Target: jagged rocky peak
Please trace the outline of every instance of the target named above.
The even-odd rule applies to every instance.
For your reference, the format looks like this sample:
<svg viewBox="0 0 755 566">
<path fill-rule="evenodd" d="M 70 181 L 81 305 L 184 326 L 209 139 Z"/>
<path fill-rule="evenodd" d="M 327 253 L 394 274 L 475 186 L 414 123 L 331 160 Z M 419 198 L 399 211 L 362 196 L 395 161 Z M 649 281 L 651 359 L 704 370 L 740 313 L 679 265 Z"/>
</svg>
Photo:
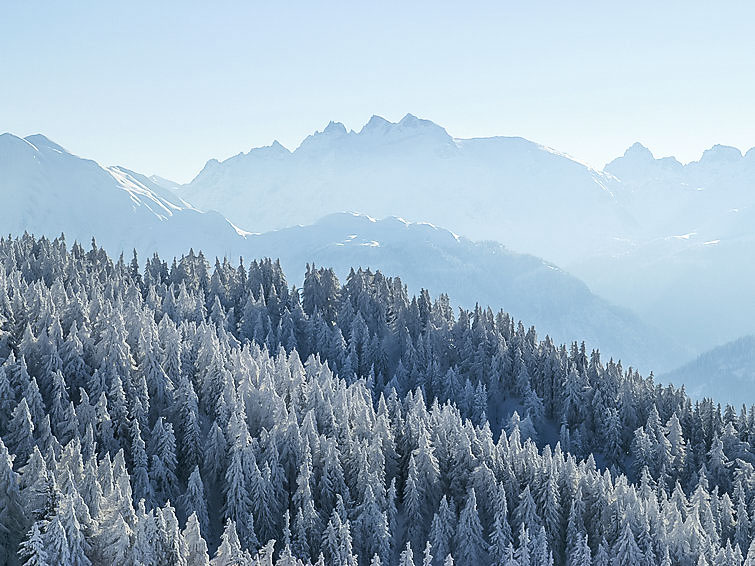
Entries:
<svg viewBox="0 0 755 566">
<path fill-rule="evenodd" d="M 373 115 L 360 131 L 359 133 L 362 134 L 379 131 L 384 132 L 389 129 L 393 123 L 378 115 Z"/>
<path fill-rule="evenodd" d="M 626 150 L 624 154 L 624 158 L 630 159 L 634 159 L 653 160 L 654 156 L 650 150 L 640 142 L 636 142 Z"/>
<path fill-rule="evenodd" d="M 650 150 L 640 142 L 636 142 L 627 149 L 623 155 L 606 165 L 605 171 L 624 181 L 636 181 L 642 179 L 650 180 L 656 178 L 677 175 L 681 173 L 683 166 L 675 157 L 656 158 Z"/>
</svg>

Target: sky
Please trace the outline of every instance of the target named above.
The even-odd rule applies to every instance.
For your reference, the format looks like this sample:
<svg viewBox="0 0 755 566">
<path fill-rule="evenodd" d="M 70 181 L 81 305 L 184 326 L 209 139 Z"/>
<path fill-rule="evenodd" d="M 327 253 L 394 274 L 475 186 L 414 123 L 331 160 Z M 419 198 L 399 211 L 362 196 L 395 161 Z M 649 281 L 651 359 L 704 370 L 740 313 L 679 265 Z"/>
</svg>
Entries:
<svg viewBox="0 0 755 566">
<path fill-rule="evenodd" d="M 395 122 L 408 112 L 441 124 L 453 137 L 520 136 L 555 148 L 599 169 L 638 140 L 659 156 L 673 155 L 685 162 L 698 159 L 703 150 L 719 142 L 746 150 L 755 145 L 755 43 L 752 31 L 755 3 L 749 2 L 476 2 L 176 2 L 0 2 L 0 130 L 23 136 L 41 132 L 76 154 L 182 182 L 189 182 L 209 158 L 224 158 L 277 140 L 290 149 L 334 119 L 357 131 L 375 113 Z"/>
</svg>

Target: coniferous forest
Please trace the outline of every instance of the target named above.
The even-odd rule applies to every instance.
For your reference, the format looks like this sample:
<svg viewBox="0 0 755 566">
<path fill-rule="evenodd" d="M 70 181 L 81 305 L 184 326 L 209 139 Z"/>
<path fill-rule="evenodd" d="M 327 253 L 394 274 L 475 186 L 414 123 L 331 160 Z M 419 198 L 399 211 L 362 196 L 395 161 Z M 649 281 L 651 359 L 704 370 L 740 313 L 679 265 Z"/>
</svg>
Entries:
<svg viewBox="0 0 755 566">
<path fill-rule="evenodd" d="M 326 565 L 684 566 L 755 566 L 755 408 L 722 407 L 713 400 L 693 402 L 682 389 L 661 386 L 620 361 L 606 360 L 583 344 L 556 344 L 503 313 L 480 306 L 471 311 L 456 310 L 446 296 L 410 295 L 400 279 L 359 269 L 340 282 L 332 270 L 308 265 L 302 289 L 290 286 L 277 261 L 211 262 L 192 251 L 179 260 L 112 258 L 101 248 L 27 236 L 0 241 L 0 559 L 6 565 Z"/>
</svg>

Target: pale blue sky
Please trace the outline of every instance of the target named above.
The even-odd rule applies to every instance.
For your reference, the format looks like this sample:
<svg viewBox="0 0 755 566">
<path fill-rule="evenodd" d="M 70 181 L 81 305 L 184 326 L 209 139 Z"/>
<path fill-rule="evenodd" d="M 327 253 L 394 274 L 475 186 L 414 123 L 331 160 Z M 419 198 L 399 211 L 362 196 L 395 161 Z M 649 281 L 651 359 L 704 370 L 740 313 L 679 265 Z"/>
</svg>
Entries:
<svg viewBox="0 0 755 566">
<path fill-rule="evenodd" d="M 25 135 L 40 131 L 79 155 L 188 182 L 210 157 L 224 158 L 277 139 L 292 150 L 307 135 L 333 119 L 357 130 L 375 113 L 395 121 L 408 112 L 441 123 L 453 136 L 519 135 L 556 148 L 598 168 L 639 140 L 659 155 L 675 155 L 684 161 L 696 159 L 704 149 L 718 142 L 746 149 L 755 145 L 755 3 L 749 2 L 356 2 L 4 2 L 0 3 L 0 130 Z"/>
</svg>

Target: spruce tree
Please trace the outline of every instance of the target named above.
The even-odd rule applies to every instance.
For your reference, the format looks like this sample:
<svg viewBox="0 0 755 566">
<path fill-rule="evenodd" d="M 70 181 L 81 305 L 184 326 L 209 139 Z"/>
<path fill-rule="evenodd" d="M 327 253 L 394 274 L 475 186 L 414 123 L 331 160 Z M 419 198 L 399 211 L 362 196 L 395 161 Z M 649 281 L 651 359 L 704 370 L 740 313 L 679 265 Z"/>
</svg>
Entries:
<svg viewBox="0 0 755 566">
<path fill-rule="evenodd" d="M 198 465 L 196 466 L 189 477 L 186 491 L 181 498 L 181 506 L 186 516 L 189 517 L 193 515 L 198 524 L 201 531 L 205 533 L 209 533 L 209 526 L 210 522 L 207 507 L 207 498 Z"/>
<path fill-rule="evenodd" d="M 44 539 L 42 534 L 43 522 L 37 521 L 32 524 L 32 527 L 25 540 L 20 546 L 19 555 L 25 566 L 52 566 L 52 563 L 49 561 Z"/>
<path fill-rule="evenodd" d="M 630 527 L 629 523 L 626 523 L 623 528 L 619 537 L 614 546 L 613 554 L 615 566 L 631 566 L 641 564 L 644 559 L 642 552 L 637 545 L 634 535 Z"/>
<path fill-rule="evenodd" d="M 15 456 L 16 460 L 15 464 L 18 466 L 25 464 L 31 454 L 35 444 L 34 433 L 35 428 L 26 398 L 22 398 L 21 402 L 15 408 L 10 422 L 8 426 L 9 431 L 5 438 L 11 451 Z"/>
<path fill-rule="evenodd" d="M 0 556 L 15 557 L 20 543 L 27 527 L 27 519 L 24 512 L 22 499 L 19 487 L 19 476 L 13 469 L 13 458 L 0 438 Z M 9 557 L 9 563 L 13 565 L 13 559 Z"/>
<path fill-rule="evenodd" d="M 482 535 L 482 526 L 479 520 L 474 489 L 470 489 L 467 495 L 467 500 L 465 505 L 460 514 L 455 537 L 456 543 L 456 562 L 462 566 L 473 566 L 481 563 L 486 554 L 486 545 Z"/>
</svg>

